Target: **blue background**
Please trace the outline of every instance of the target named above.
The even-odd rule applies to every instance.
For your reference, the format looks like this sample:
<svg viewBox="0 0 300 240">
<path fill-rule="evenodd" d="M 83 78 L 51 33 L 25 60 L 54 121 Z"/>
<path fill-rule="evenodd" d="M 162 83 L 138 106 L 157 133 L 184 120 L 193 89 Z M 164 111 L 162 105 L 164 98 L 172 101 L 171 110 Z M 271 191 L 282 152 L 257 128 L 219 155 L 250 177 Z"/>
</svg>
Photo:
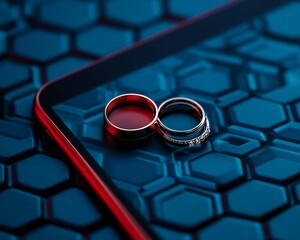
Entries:
<svg viewBox="0 0 300 240">
<path fill-rule="evenodd" d="M 300 216 L 300 155 L 300 89 L 299 85 L 300 69 L 299 51 L 300 35 L 300 2 L 295 2 L 273 12 L 243 24 L 224 34 L 199 45 L 187 52 L 177 55 L 154 66 L 152 70 L 142 70 L 112 88 L 115 92 L 100 88 L 97 95 L 103 104 L 121 89 L 141 91 L 156 99 L 168 97 L 178 81 L 182 83 L 187 93 L 201 102 L 207 110 L 213 124 L 213 134 L 198 152 L 175 151 L 173 158 L 178 164 L 175 174 L 181 184 L 176 186 L 167 181 L 163 191 L 153 194 L 153 219 L 158 222 L 167 223 L 166 228 L 157 227 L 157 231 L 166 238 L 183 239 L 199 238 L 204 239 L 297 239 L 300 234 L 298 220 Z M 42 138 L 38 128 L 33 128 L 32 117 L 32 101 L 35 93 L 41 84 L 108 54 L 172 25 L 187 17 L 203 12 L 225 1 L 193 1 L 173 0 L 167 1 L 141 0 L 81 1 L 77 0 L 59 1 L 0 1 L 0 115 L 0 239 L 14 239 L 21 237 L 28 239 L 82 239 L 86 237 L 93 239 L 109 239 L 118 238 L 117 227 L 102 206 L 85 187 L 84 183 L 51 141 Z M 160 162 L 159 156 L 149 157 L 146 152 L 143 157 L 151 168 L 157 169 Z M 97 141 L 97 132 L 93 123 L 87 125 L 88 139 Z M 77 107 L 86 110 L 83 117 L 92 117 L 89 101 Z M 155 84 L 139 86 L 140 76 L 151 79 Z M 152 181 L 154 177 L 149 174 L 147 180 Z M 200 213 L 187 215 L 189 211 Z"/>
</svg>

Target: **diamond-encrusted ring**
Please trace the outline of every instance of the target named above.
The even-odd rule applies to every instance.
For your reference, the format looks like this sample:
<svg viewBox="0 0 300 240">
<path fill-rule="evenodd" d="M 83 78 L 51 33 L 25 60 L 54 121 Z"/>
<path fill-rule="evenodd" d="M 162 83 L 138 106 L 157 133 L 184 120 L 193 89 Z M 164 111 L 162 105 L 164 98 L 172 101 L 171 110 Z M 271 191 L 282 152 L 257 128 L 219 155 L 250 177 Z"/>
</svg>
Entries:
<svg viewBox="0 0 300 240">
<path fill-rule="evenodd" d="M 204 141 L 208 136 L 210 132 L 210 126 L 209 121 L 201 105 L 195 101 L 191 99 L 182 97 L 173 98 L 169 99 L 161 104 L 158 110 L 157 129 L 158 133 L 162 136 L 165 141 L 173 145 L 178 146 L 185 147 L 183 146 L 193 147 L 198 145 Z M 168 112 L 173 110 L 177 111 L 184 107 L 188 107 L 190 111 L 192 108 L 192 113 L 200 122 L 194 127 L 190 129 L 184 130 L 178 130 L 167 127 L 161 120 L 164 114 L 168 113 Z"/>
<path fill-rule="evenodd" d="M 193 147 L 199 145 L 209 136 L 210 132 L 210 127 L 208 119 L 206 118 L 205 127 L 203 132 L 198 136 L 191 139 L 179 139 L 173 138 L 161 131 L 160 130 L 160 135 L 162 136 L 165 141 L 173 145 L 180 147 Z"/>
</svg>

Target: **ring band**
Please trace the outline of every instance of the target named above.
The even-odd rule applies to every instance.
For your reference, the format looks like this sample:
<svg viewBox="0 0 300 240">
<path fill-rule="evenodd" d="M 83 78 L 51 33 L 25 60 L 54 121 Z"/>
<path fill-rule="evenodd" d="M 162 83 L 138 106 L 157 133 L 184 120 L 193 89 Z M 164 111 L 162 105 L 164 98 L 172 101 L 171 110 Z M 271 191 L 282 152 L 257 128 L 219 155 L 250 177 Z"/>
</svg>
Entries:
<svg viewBox="0 0 300 240">
<path fill-rule="evenodd" d="M 192 147 L 199 144 L 205 140 L 208 136 L 210 132 L 210 126 L 209 121 L 201 105 L 195 101 L 191 99 L 182 97 L 173 98 L 169 99 L 161 104 L 158 110 L 157 127 L 159 134 L 163 137 L 165 141 L 173 145 L 180 146 L 187 146 Z M 196 117 L 200 120 L 198 124 L 194 127 L 190 129 L 184 130 L 176 130 L 168 127 L 163 124 L 160 118 L 165 112 L 173 106 L 177 105 L 185 105 L 191 107 L 194 111 Z M 181 139 L 177 137 L 191 137 L 187 139 Z"/>
<path fill-rule="evenodd" d="M 193 147 L 200 144 L 201 143 L 209 136 L 210 132 L 210 125 L 207 117 L 205 117 L 205 127 L 202 133 L 198 136 L 191 139 L 185 140 L 173 138 L 161 131 L 160 134 L 164 139 L 167 142 L 173 145 L 180 147 Z"/>
<path fill-rule="evenodd" d="M 155 128 L 155 124 L 158 116 L 158 112 L 156 104 L 149 98 L 143 95 L 132 93 L 120 95 L 108 102 L 104 110 L 104 126 L 107 131 L 113 136 L 120 139 L 127 140 L 136 140 L 144 138 L 148 136 L 154 132 Z M 134 128 L 126 128 L 118 126 L 111 121 L 109 117 L 112 112 L 119 107 L 123 106 L 121 105 L 126 105 L 139 106 L 150 113 L 152 118 L 151 122 L 142 127 Z"/>
<path fill-rule="evenodd" d="M 205 122 L 205 114 L 204 110 L 200 104 L 193 100 L 188 98 L 180 97 L 176 97 L 178 98 L 172 98 L 167 100 L 160 105 L 158 109 L 158 118 L 157 120 L 159 128 L 164 132 L 170 135 L 177 136 L 186 136 L 191 135 L 198 132 L 202 129 Z M 196 116 L 197 118 L 201 119 L 199 123 L 194 127 L 190 129 L 186 130 L 178 130 L 172 129 L 164 125 L 160 118 L 161 115 L 164 114 L 165 110 L 176 105 L 185 105 L 189 106 L 195 110 Z"/>
</svg>

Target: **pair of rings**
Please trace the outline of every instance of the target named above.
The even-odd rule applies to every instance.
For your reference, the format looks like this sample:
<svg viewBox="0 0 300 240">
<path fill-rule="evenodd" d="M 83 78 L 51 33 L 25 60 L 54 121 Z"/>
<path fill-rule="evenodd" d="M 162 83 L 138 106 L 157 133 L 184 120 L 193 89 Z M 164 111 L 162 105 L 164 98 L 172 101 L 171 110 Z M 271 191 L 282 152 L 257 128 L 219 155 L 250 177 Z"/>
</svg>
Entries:
<svg viewBox="0 0 300 240">
<path fill-rule="evenodd" d="M 143 95 L 131 93 L 118 96 L 109 101 L 104 110 L 104 125 L 106 130 L 113 136 L 119 139 L 126 140 L 136 140 L 145 138 L 151 134 L 156 130 L 163 138 L 168 143 L 176 146 L 187 147 L 197 146 L 207 138 L 210 132 L 210 128 L 209 121 L 202 106 L 192 99 L 181 97 L 172 98 L 165 101 L 157 109 L 157 107 L 153 100 Z M 194 116 L 199 120 L 198 124 L 192 128 L 184 130 L 177 130 L 166 126 L 162 121 L 161 117 L 171 111 L 176 111 L 182 108 L 189 108 Z"/>
</svg>

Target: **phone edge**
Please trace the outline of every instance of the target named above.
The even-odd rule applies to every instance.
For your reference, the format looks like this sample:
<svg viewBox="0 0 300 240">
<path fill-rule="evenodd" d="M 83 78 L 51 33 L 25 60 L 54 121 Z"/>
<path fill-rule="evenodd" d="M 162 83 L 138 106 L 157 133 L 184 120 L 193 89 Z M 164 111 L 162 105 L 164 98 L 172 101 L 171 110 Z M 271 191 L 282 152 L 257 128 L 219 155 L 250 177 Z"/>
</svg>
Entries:
<svg viewBox="0 0 300 240">
<path fill-rule="evenodd" d="M 67 155 L 74 165 L 75 167 L 82 175 L 89 184 L 91 184 L 91 187 L 102 201 L 106 204 L 117 219 L 124 229 L 132 239 L 143 239 L 147 240 L 152 238 L 149 235 L 137 221 L 134 217 L 119 200 L 115 194 L 108 187 L 88 164 L 83 157 L 75 148 L 46 113 L 39 102 L 39 97 L 40 91 L 39 91 L 36 98 L 34 109 L 35 114 L 38 120 L 41 124 L 46 130 L 50 137 L 54 139 L 58 145 L 62 148 L 63 152 Z M 42 90 L 46 85 L 40 89 Z"/>
<path fill-rule="evenodd" d="M 39 97 L 43 90 L 54 83 L 62 80 L 75 73 L 83 70 L 95 64 L 97 64 L 122 54 L 127 51 L 160 37 L 164 33 L 175 31 L 179 28 L 193 21 L 195 19 L 189 19 L 184 21 L 178 26 L 163 32 L 162 34 L 158 34 L 134 44 L 126 48 L 116 52 L 110 55 L 78 69 L 69 74 L 63 76 L 42 86 L 39 90 L 35 98 L 34 112 L 38 120 L 48 133 L 57 143 L 72 162 L 76 168 L 83 176 L 95 192 L 100 198 L 110 209 L 119 222 L 132 239 L 152 239 L 148 233 L 144 229 L 141 224 L 138 223 L 136 219 L 119 200 L 117 197 L 101 179 L 96 173 L 87 163 L 83 157 L 65 136 L 47 114 L 43 109 L 43 108 L 39 101 Z M 232 6 L 245 1 L 246 0 L 237 0 L 231 2 Z M 205 14 L 211 14 L 216 11 L 222 9 L 222 6 Z"/>
</svg>

